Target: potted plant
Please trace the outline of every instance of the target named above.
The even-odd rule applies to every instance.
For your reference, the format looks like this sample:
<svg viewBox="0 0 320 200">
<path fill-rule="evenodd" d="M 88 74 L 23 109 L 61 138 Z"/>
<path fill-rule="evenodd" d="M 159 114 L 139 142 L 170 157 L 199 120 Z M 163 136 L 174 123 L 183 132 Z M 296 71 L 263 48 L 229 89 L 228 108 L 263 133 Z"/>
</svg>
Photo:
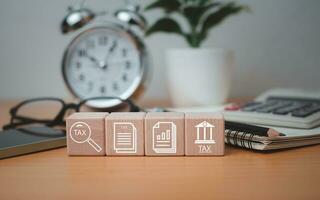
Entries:
<svg viewBox="0 0 320 200">
<path fill-rule="evenodd" d="M 231 74 L 233 62 L 233 52 L 228 50 L 213 48 L 201 48 L 201 46 L 209 35 L 210 30 L 218 25 L 230 16 L 248 10 L 248 7 L 237 4 L 233 2 L 219 2 L 211 0 L 157 0 L 145 8 L 146 11 L 156 9 L 160 9 L 164 11 L 164 15 L 148 28 L 145 34 L 147 36 L 161 32 L 177 34 L 183 37 L 189 46 L 188 48 L 176 49 L 171 49 L 166 52 L 167 72 L 169 91 L 174 106 L 191 106 L 220 104 L 224 102 L 228 95 L 231 81 Z M 181 21 L 177 20 L 178 15 L 188 23 L 188 30 L 182 30 Z"/>
</svg>

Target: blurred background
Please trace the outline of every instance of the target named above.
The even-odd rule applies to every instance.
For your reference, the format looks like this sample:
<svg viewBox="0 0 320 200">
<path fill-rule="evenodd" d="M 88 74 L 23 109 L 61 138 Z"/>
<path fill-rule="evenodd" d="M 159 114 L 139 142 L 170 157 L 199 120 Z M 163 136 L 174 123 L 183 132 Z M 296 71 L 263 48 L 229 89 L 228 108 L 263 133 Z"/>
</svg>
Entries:
<svg viewBox="0 0 320 200">
<path fill-rule="evenodd" d="M 242 0 L 237 2 L 249 5 L 254 12 L 240 15 L 224 22 L 222 25 L 212 31 L 210 36 L 203 46 L 231 49 L 235 50 L 236 62 L 235 72 L 232 82 L 231 97 L 248 96 L 253 96 L 273 87 L 286 87 L 319 88 L 320 83 L 319 74 L 320 55 L 319 51 L 320 19 L 319 11 L 320 1 L 316 0 Z M 59 28 L 68 6 L 77 3 L 77 1 L 59 0 L 52 1 L 36 0 L 19 1 L 15 0 L 0 0 L 0 99 L 11 99 L 16 98 L 21 99 L 42 96 L 54 96 L 67 98 L 71 96 L 64 83 L 61 72 L 61 60 L 65 49 L 75 34 L 62 35 Z M 164 55 L 164 50 L 173 47 L 186 47 L 187 45 L 182 38 L 174 35 L 166 35 L 158 34 L 145 39 L 147 45 L 152 55 L 152 62 L 154 66 L 153 75 L 148 89 L 143 99 L 156 100 L 168 99 L 168 92 L 166 86 Z M 124 1 L 118 0 L 91 0 L 85 2 L 85 6 L 96 11 L 113 11 L 124 6 Z M 159 14 L 156 10 L 145 14 L 152 23 Z M 136 0 L 143 7 L 152 1 L 146 0 Z"/>
</svg>

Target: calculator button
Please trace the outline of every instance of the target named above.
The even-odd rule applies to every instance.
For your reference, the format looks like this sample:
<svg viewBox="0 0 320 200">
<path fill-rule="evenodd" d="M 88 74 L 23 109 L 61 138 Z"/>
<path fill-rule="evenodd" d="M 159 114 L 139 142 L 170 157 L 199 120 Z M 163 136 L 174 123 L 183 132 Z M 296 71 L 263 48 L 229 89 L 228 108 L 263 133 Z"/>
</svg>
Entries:
<svg viewBox="0 0 320 200">
<path fill-rule="evenodd" d="M 274 114 L 285 115 L 290 113 L 294 111 L 302 108 L 306 106 L 306 104 L 304 103 L 296 103 L 296 102 L 288 106 L 277 109 L 273 112 Z"/>
<path fill-rule="evenodd" d="M 267 101 L 263 103 L 264 102 L 257 102 L 254 104 L 247 106 L 242 109 L 243 111 L 252 112 L 259 110 L 275 105 L 278 101 L 270 100 Z"/>
<path fill-rule="evenodd" d="M 258 102 L 251 102 L 247 104 L 241 109 L 243 111 L 250 112 L 254 111 L 264 105 L 262 104 L 264 103 Z"/>
<path fill-rule="evenodd" d="M 274 111 L 273 113 L 276 114 L 281 115 L 285 115 L 291 112 L 291 109 L 289 108 L 284 107 L 286 108 L 281 108 Z"/>
<path fill-rule="evenodd" d="M 281 108 L 291 105 L 291 103 L 287 102 L 280 102 L 275 104 L 274 104 L 267 107 L 257 109 L 256 111 L 262 113 L 269 113 L 273 112 L 278 109 Z"/>
<path fill-rule="evenodd" d="M 243 106 L 243 107 L 247 107 L 256 105 L 260 105 L 262 103 L 260 102 L 250 101 L 252 102 L 249 102 L 244 105 Z"/>
<path fill-rule="evenodd" d="M 292 116 L 299 117 L 306 117 L 316 112 L 320 111 L 320 106 L 319 104 L 316 104 L 306 107 L 303 108 L 292 112 Z"/>
</svg>

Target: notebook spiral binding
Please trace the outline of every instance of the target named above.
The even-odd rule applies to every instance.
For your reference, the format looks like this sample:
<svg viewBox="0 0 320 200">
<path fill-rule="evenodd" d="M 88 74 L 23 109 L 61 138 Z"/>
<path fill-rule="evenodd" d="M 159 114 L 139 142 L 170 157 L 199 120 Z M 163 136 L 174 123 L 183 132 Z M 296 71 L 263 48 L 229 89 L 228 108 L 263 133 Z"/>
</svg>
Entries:
<svg viewBox="0 0 320 200">
<path fill-rule="evenodd" d="M 252 140 L 254 136 L 254 134 L 253 133 L 245 132 L 241 132 L 233 130 L 227 129 L 226 128 L 225 133 L 226 138 L 225 141 L 228 145 L 229 144 L 236 146 L 242 147 L 250 149 L 253 149 L 252 144 Z M 249 138 L 247 139 L 246 140 L 246 135 Z"/>
</svg>

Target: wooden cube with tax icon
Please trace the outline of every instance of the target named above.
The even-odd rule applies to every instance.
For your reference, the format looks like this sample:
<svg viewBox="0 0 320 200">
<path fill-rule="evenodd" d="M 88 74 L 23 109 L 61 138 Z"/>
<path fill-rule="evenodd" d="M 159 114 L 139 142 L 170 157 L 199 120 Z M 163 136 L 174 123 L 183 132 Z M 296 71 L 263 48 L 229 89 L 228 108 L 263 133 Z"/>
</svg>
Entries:
<svg viewBox="0 0 320 200">
<path fill-rule="evenodd" d="M 67 143 L 67 150 L 69 155 L 80 156 L 84 156 L 88 155 L 93 156 L 105 156 L 105 118 L 109 113 L 93 112 L 78 112 L 80 113 L 75 113 L 70 116 L 66 119 Z"/>
<path fill-rule="evenodd" d="M 145 121 L 145 154 L 148 156 L 180 156 L 184 155 L 184 113 L 174 112 L 151 112 L 146 114 Z"/>
<path fill-rule="evenodd" d="M 225 146 L 224 145 L 224 131 L 225 129 L 224 124 L 224 120 L 222 115 L 217 113 L 211 113 L 208 112 L 204 113 L 185 113 L 185 155 L 190 156 L 219 156 L 224 155 Z"/>
<path fill-rule="evenodd" d="M 105 127 L 106 133 L 106 152 L 107 156 L 144 156 L 144 122 L 145 112 L 116 112 L 112 113 L 106 117 Z"/>
</svg>

